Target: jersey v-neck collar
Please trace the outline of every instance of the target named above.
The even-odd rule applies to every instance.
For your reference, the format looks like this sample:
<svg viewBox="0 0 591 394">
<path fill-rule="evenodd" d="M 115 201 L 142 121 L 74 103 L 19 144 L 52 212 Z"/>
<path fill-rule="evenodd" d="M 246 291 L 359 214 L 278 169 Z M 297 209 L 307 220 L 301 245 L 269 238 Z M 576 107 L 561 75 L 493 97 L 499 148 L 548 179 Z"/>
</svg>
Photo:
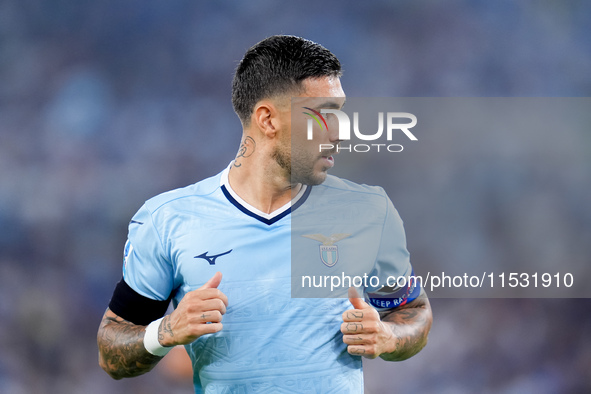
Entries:
<svg viewBox="0 0 591 394">
<path fill-rule="evenodd" d="M 229 171 L 233 163 L 233 160 L 228 167 L 222 172 L 220 180 L 220 187 L 227 199 L 241 211 L 247 215 L 252 217 L 268 225 L 270 225 L 280 220 L 302 205 L 309 195 L 312 188 L 307 185 L 302 185 L 302 188 L 294 198 L 283 206 L 270 213 L 266 213 L 249 204 L 240 197 L 230 186 L 228 177 Z"/>
</svg>

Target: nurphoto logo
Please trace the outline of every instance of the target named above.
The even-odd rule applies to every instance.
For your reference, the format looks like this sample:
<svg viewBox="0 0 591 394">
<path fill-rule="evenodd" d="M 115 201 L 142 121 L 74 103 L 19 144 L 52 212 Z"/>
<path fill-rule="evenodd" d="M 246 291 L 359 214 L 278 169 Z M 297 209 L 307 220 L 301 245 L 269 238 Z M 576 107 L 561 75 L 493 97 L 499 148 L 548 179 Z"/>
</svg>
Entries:
<svg viewBox="0 0 591 394">
<path fill-rule="evenodd" d="M 387 112 L 384 117 L 384 112 L 378 112 L 378 130 L 372 133 L 361 133 L 359 125 L 359 112 L 353 112 L 353 134 L 358 140 L 365 141 L 375 141 L 384 140 L 383 136 L 384 132 L 384 123 L 386 123 L 385 141 L 390 142 L 393 140 L 393 136 L 402 132 L 410 141 L 417 141 L 416 137 L 409 129 L 413 128 L 417 123 L 417 119 L 414 114 L 405 112 Z M 333 109 L 321 109 L 318 111 L 308 107 L 302 107 L 307 111 L 303 113 L 311 117 L 307 121 L 307 139 L 312 141 L 314 133 L 313 129 L 315 121 L 319 126 L 321 131 L 329 130 L 327 121 L 323 115 L 331 114 L 336 116 L 338 123 L 338 139 L 342 141 L 348 141 L 352 139 L 351 134 L 351 122 L 348 115 L 344 111 Z M 403 148 L 402 144 L 388 143 L 364 143 L 344 145 L 341 143 L 340 145 L 326 144 L 319 144 L 319 151 L 336 149 L 337 152 L 343 151 L 363 153 L 373 151 L 378 152 L 382 149 L 389 152 L 401 152 Z M 406 123 L 400 123 L 399 119 L 407 119 Z"/>
</svg>

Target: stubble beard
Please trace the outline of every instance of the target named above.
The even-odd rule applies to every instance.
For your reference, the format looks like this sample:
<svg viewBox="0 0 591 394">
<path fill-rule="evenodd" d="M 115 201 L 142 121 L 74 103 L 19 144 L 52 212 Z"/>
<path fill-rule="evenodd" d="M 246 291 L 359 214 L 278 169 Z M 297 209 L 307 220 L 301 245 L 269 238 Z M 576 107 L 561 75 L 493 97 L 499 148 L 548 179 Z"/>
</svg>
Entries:
<svg viewBox="0 0 591 394">
<path fill-rule="evenodd" d="M 323 183 L 327 175 L 325 171 L 315 174 L 313 168 L 316 158 L 303 154 L 299 155 L 304 157 L 293 157 L 292 152 L 288 149 L 284 149 L 276 148 L 271 156 L 283 171 L 286 177 L 293 184 L 317 185 Z"/>
</svg>

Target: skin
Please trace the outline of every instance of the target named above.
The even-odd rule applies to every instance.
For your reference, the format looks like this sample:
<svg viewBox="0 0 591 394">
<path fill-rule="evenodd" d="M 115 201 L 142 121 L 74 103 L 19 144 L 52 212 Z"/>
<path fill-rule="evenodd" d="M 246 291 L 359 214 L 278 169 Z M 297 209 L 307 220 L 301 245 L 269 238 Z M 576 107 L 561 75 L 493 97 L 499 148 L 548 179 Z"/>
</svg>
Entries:
<svg viewBox="0 0 591 394">
<path fill-rule="evenodd" d="M 220 331 L 223 327 L 221 320 L 228 304 L 228 298 L 217 288 L 222 278 L 222 274 L 218 271 L 212 278 L 201 287 L 186 294 L 175 310 L 161 321 L 158 332 L 158 340 L 162 346 L 173 346 L 191 343 L 198 338 L 203 335 Z M 151 370 L 162 358 L 151 354 L 145 349 L 143 341 L 146 326 L 136 325 L 119 317 L 108 308 L 100 324 L 97 339 L 99 350 L 99 365 L 114 379 L 138 376 Z"/>
<path fill-rule="evenodd" d="M 349 291 L 349 299 L 353 307 L 342 314 L 341 332 L 343 333 L 343 341 L 348 345 L 347 349 L 350 354 L 373 359 L 378 356 L 387 361 L 401 361 L 409 358 L 418 353 L 426 344 L 432 321 L 432 314 L 430 304 L 426 295 L 422 289 L 418 298 L 411 302 L 401 306 L 382 316 L 371 306 L 358 296 L 353 287 Z"/>
<path fill-rule="evenodd" d="M 261 100 L 255 106 L 248 126 L 244 127 L 240 147 L 229 173 L 229 181 L 232 189 L 248 203 L 263 212 L 270 213 L 284 206 L 301 190 L 303 184 L 322 184 L 334 162 L 333 151 L 319 152 L 319 144 L 339 144 L 337 121 L 327 116 L 328 131 L 314 127 L 312 140 L 306 139 L 306 116 L 299 113 L 302 107 L 309 107 L 318 111 L 322 108 L 341 109 L 346 99 L 338 77 L 323 77 L 303 80 L 300 91 L 287 95 Z M 430 305 L 424 292 L 414 301 L 382 316 L 354 293 L 350 293 L 350 302 L 354 308 L 343 312 L 341 330 L 349 353 L 370 358 L 380 357 L 389 361 L 403 360 L 417 353 L 426 343 L 432 320 Z M 200 288 L 186 294 L 172 313 L 164 317 L 158 329 L 158 340 L 162 346 L 173 346 L 191 343 L 203 335 L 217 332 L 223 329 L 222 319 L 228 304 L 227 296 L 217 289 L 222 279 L 222 273 L 218 272 Z M 149 354 L 143 344 L 145 326 L 136 325 L 123 319 L 107 308 L 100 325 L 97 337 L 99 351 L 99 364 L 113 378 L 133 377 L 149 371 L 163 358 Z M 292 107 L 299 112 L 292 117 Z M 292 103 L 291 95 L 299 96 Z"/>
<path fill-rule="evenodd" d="M 255 107 L 249 128 L 245 128 L 241 147 L 234 165 L 230 170 L 229 179 L 232 188 L 250 204 L 262 211 L 270 213 L 288 203 L 301 188 L 301 184 L 319 184 L 323 182 L 330 166 L 324 158 L 334 155 L 335 151 L 319 152 L 319 144 L 338 145 L 338 122 L 330 116 L 326 117 L 329 131 L 323 132 L 315 127 L 313 139 L 309 141 L 304 137 L 307 118 L 291 112 L 307 107 L 318 111 L 323 108 L 341 109 L 346 99 L 338 77 L 308 78 L 303 83 L 303 89 L 292 102 L 285 97 L 273 100 L 263 100 Z M 353 308 L 344 312 L 341 331 L 349 353 L 369 358 L 379 357 L 388 361 L 404 360 L 418 353 L 426 344 L 432 321 L 432 311 L 426 294 L 422 291 L 417 299 L 382 315 L 352 292 L 350 299 Z"/>
<path fill-rule="evenodd" d="M 336 119 L 329 119 L 329 133 L 314 129 L 314 139 L 309 141 L 305 138 L 306 122 L 307 118 L 303 114 L 294 116 L 294 134 L 292 139 L 292 94 L 282 96 L 259 101 L 254 109 L 249 126 L 244 128 L 241 144 L 235 161 L 229 172 L 229 181 L 233 190 L 252 206 L 266 213 L 270 213 L 284 206 L 300 191 L 302 184 L 320 184 L 326 177 L 328 169 L 332 166 L 322 157 L 331 156 L 331 152 L 318 152 L 319 144 L 338 144 L 338 130 Z M 310 78 L 303 81 L 301 92 L 291 92 L 299 97 L 294 99 L 293 108 L 309 107 L 315 109 L 326 108 L 341 108 L 345 101 L 345 95 L 338 77 L 324 77 L 322 78 Z"/>
</svg>

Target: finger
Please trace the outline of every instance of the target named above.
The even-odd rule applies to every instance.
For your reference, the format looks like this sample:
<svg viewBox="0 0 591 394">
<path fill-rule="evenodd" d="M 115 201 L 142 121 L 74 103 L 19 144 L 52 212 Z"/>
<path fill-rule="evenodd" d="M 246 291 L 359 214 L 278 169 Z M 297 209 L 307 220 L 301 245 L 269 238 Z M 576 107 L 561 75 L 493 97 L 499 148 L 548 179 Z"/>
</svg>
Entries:
<svg viewBox="0 0 591 394">
<path fill-rule="evenodd" d="M 376 358 L 377 356 L 373 347 L 369 346 L 353 345 L 351 345 L 347 347 L 347 349 L 348 353 L 353 355 L 362 356 L 367 358 L 372 359 Z"/>
<path fill-rule="evenodd" d="M 346 322 L 341 324 L 341 332 L 344 334 L 357 334 L 363 332 L 364 328 L 363 323 L 359 322 Z"/>
<path fill-rule="evenodd" d="M 219 271 L 215 273 L 213 277 L 208 280 L 205 284 L 198 289 L 198 290 L 210 288 L 217 288 L 221 282 L 222 276 L 221 271 L 220 273 Z"/>
<path fill-rule="evenodd" d="M 197 326 L 194 333 L 195 337 L 199 337 L 203 335 L 217 332 L 221 331 L 223 327 L 223 323 L 211 323 L 209 324 L 201 324 Z"/>
<path fill-rule="evenodd" d="M 194 321 L 199 324 L 212 323 L 218 323 L 222 321 L 222 314 L 217 310 L 213 310 L 211 311 L 207 311 L 195 316 Z"/>
<path fill-rule="evenodd" d="M 366 350 L 363 346 L 355 345 L 351 345 L 353 346 L 348 346 L 347 349 L 348 352 L 353 355 L 364 356 L 366 352 Z"/>
<path fill-rule="evenodd" d="M 184 301 L 187 302 L 193 302 L 194 299 L 198 300 L 220 299 L 227 307 L 228 303 L 227 296 L 217 288 L 209 288 L 203 289 L 199 288 L 201 289 L 194 290 L 186 294 L 183 300 L 187 299 L 192 301 Z"/>
<path fill-rule="evenodd" d="M 343 335 L 343 342 L 348 345 L 369 345 L 374 343 L 375 341 L 373 336 L 364 335 L 360 334 L 352 334 L 348 335 Z"/>
<path fill-rule="evenodd" d="M 221 313 L 221 314 L 225 314 L 226 310 L 226 306 L 224 302 L 218 298 L 211 298 L 213 299 L 201 300 L 190 308 L 188 311 L 192 313 L 199 314 L 204 313 L 202 312 L 217 311 Z"/>
<path fill-rule="evenodd" d="M 366 321 L 360 322 L 345 322 L 341 324 L 341 332 L 344 334 L 374 334 L 378 332 L 378 324 L 374 321 Z"/>
<path fill-rule="evenodd" d="M 363 320 L 366 315 L 366 311 L 362 310 L 354 309 L 353 309 L 345 311 L 342 315 L 342 318 L 344 322 L 359 322 Z"/>
<path fill-rule="evenodd" d="M 348 294 L 350 303 L 352 304 L 355 309 L 364 309 L 369 307 L 369 303 L 368 305 L 358 294 L 357 291 L 354 287 L 350 287 L 348 290 Z"/>
</svg>

